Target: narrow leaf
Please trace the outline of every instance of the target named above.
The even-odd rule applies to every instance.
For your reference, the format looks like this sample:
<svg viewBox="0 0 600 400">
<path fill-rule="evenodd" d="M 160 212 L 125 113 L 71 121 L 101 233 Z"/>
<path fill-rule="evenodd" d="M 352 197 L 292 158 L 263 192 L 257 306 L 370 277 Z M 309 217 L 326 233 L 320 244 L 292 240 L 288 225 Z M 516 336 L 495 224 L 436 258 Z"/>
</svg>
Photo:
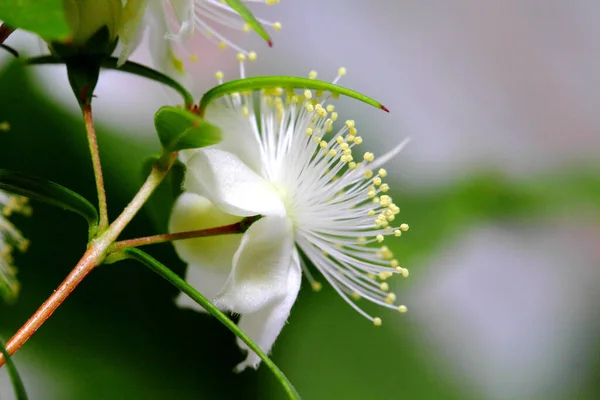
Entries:
<svg viewBox="0 0 600 400">
<path fill-rule="evenodd" d="M 118 58 L 110 57 L 103 62 L 102 67 L 109 69 L 113 69 L 141 76 L 151 80 L 157 81 L 170 87 L 176 91 L 183 97 L 186 108 L 190 108 L 193 106 L 194 100 L 193 96 L 180 84 L 177 81 L 162 73 L 146 66 L 130 61 L 126 61 L 122 66 L 117 67 Z"/>
<path fill-rule="evenodd" d="M 283 373 L 263 351 L 229 318 L 206 298 L 181 278 L 161 263 L 146 253 L 136 248 L 127 248 L 122 251 L 129 258 L 134 259 L 144 264 L 163 278 L 168 281 L 203 307 L 231 331 L 251 349 L 258 355 L 268 368 L 270 368 L 274 375 L 279 380 L 290 399 L 300 399 L 300 396 L 291 383 Z"/>
<path fill-rule="evenodd" d="M 18 172 L 0 169 L 0 189 L 15 193 L 33 199 L 77 213 L 86 219 L 89 225 L 90 231 L 94 230 L 98 222 L 98 214 L 96 208 L 87 200 L 78 194 L 56 183 L 37 177 Z"/>
<path fill-rule="evenodd" d="M 266 31 L 262 25 L 247 7 L 243 3 L 241 0 L 226 0 L 227 4 L 234 10 L 249 24 L 252 29 L 258 33 L 258 35 L 266 41 L 271 48 L 272 45 L 272 41 L 269 35 Z"/>
<path fill-rule="evenodd" d="M 254 77 L 230 81 L 217 86 L 208 91 L 202 98 L 199 105 L 199 112 L 202 116 L 209 103 L 222 96 L 237 92 L 253 90 L 277 88 L 294 89 L 308 89 L 328 91 L 332 93 L 347 96 L 381 109 L 389 113 L 388 109 L 379 102 L 371 98 L 353 90 L 327 82 L 306 78 L 283 76 L 266 76 L 264 77 Z"/>
<path fill-rule="evenodd" d="M 67 23 L 63 0 L 0 0 L 0 20 L 14 28 L 18 28 L 30 31 L 37 34 L 47 40 L 58 40 L 63 41 L 72 34 Z"/>
<path fill-rule="evenodd" d="M 4 341 L 0 337 L 0 352 L 4 357 L 6 361 L 6 367 L 8 371 L 15 394 L 17 400 L 27 400 L 28 398 L 24 385 L 19 375 L 15 365 L 9 353 L 5 347 Z"/>
<path fill-rule="evenodd" d="M 169 106 L 163 106 L 155 115 L 154 121 L 157 132 L 162 145 L 167 152 L 172 152 L 187 149 L 191 149 L 203 147 L 218 143 L 221 139 L 221 132 L 217 127 L 207 122 L 197 115 L 185 109 Z"/>
</svg>

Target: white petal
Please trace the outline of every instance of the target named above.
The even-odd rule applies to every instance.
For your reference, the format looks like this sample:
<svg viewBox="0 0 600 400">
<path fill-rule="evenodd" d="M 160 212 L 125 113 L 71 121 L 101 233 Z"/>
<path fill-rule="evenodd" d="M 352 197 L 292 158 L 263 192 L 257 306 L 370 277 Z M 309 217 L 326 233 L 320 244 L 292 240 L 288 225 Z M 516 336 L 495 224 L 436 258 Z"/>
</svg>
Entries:
<svg viewBox="0 0 600 400">
<path fill-rule="evenodd" d="M 145 26 L 146 25 L 142 22 L 145 13 L 147 2 L 149 0 L 128 0 L 128 1 L 123 10 L 123 19 L 121 29 L 119 33 L 119 45 L 117 50 L 119 55 L 117 65 L 120 66 L 126 61 L 141 41 Z"/>
<path fill-rule="evenodd" d="M 242 162 L 235 154 L 214 148 L 206 148 L 198 151 L 188 162 L 184 186 L 185 190 L 199 194 L 206 197 L 225 212 L 239 216 L 266 215 L 285 215 L 285 207 L 278 192 L 272 185 Z"/>
<path fill-rule="evenodd" d="M 170 35 L 170 38 L 178 40 L 183 43 L 191 38 L 194 32 L 194 6 L 195 8 L 194 0 L 170 0 L 171 6 L 176 17 L 180 25 L 180 28 L 178 33 Z"/>
<path fill-rule="evenodd" d="M 269 353 L 275 341 L 286 322 L 299 291 L 301 280 L 301 270 L 298 252 L 294 248 L 292 258 L 292 264 L 290 268 L 286 285 L 286 294 L 278 301 L 271 304 L 255 313 L 242 315 L 239 322 L 239 326 L 265 353 Z M 248 352 L 247 358 L 241 363 L 236 366 L 236 371 L 241 371 L 248 367 L 257 368 L 260 362 L 260 358 L 243 343 L 238 337 L 237 342 L 239 347 Z"/>
<path fill-rule="evenodd" d="M 180 76 L 184 74 L 183 63 L 181 59 L 176 56 L 173 50 L 174 41 L 164 37 L 170 33 L 170 29 L 167 22 L 167 11 L 163 2 L 154 0 L 148 3 L 149 23 L 151 24 L 149 41 L 150 47 L 150 51 L 155 67 L 165 74 L 175 77 Z"/>
<path fill-rule="evenodd" d="M 228 234 L 219 236 L 179 240 L 173 242 L 177 254 L 184 262 L 207 269 L 218 270 L 226 274 L 230 273 L 233 257 L 240 244 L 243 234 Z M 228 225 L 239 222 L 242 218 L 225 213 L 220 210 L 206 198 L 192 193 L 184 192 L 177 200 L 170 215 L 169 228 L 170 233 L 204 229 Z"/>
<path fill-rule="evenodd" d="M 215 303 L 221 308 L 243 314 L 256 312 L 282 299 L 287 294 L 288 278 L 292 262 L 292 254 L 294 250 L 292 224 L 290 220 L 285 217 L 275 216 L 267 216 L 254 223 L 247 231 L 242 239 L 240 246 L 233 259 L 233 269 L 223 289 L 217 296 Z"/>
<path fill-rule="evenodd" d="M 216 296 L 226 282 L 229 270 L 215 270 L 205 269 L 201 266 L 189 264 L 186 274 L 185 280 L 192 286 L 213 303 Z M 189 308 L 201 312 L 206 312 L 206 310 L 181 291 L 174 301 L 180 308 Z"/>
<path fill-rule="evenodd" d="M 257 173 L 261 174 L 261 157 L 259 143 L 248 118 L 244 117 L 241 113 L 235 110 L 213 102 L 206 110 L 205 118 L 209 122 L 217 126 L 221 129 L 223 136 L 222 141 L 214 147 L 230 152 L 234 154 L 248 166 Z"/>
</svg>

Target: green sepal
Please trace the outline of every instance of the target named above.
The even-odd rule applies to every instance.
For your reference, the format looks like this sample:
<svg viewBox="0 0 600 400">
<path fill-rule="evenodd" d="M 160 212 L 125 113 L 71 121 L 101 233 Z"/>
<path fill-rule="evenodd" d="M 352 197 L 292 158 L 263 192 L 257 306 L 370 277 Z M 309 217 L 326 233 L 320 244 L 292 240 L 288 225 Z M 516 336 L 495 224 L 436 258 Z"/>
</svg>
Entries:
<svg viewBox="0 0 600 400">
<path fill-rule="evenodd" d="M 342 95 L 353 98 L 380 109 L 389 112 L 389 110 L 379 102 L 367 96 L 353 90 L 327 82 L 306 78 L 283 76 L 265 76 L 263 77 L 255 77 L 235 80 L 218 85 L 207 92 L 200 101 L 199 106 L 199 114 L 203 115 L 206 108 L 211 102 L 218 98 L 228 94 L 245 91 L 250 91 L 262 89 L 284 88 L 285 89 L 311 89 L 315 90 L 328 91 L 335 95 Z"/>
<path fill-rule="evenodd" d="M 229 318 L 205 297 L 176 274 L 167 267 L 148 254 L 136 248 L 126 248 L 121 252 L 127 257 L 139 261 L 187 295 L 198 304 L 217 319 L 227 328 L 232 332 L 252 350 L 257 354 L 280 382 L 290 399 L 300 399 L 300 396 L 294 387 L 284 374 L 268 356 Z M 118 255 L 115 260 L 119 259 Z"/>
<path fill-rule="evenodd" d="M 169 106 L 162 106 L 155 115 L 154 122 L 161 143 L 166 152 L 173 152 L 181 150 L 199 148 L 209 146 L 220 142 L 222 136 L 219 128 L 207 122 L 197 115 L 185 109 Z"/>
<path fill-rule="evenodd" d="M 0 0 L 0 20 L 14 28 L 18 28 L 32 32 L 47 40 L 53 40 L 64 41 L 71 35 L 71 31 L 67 22 L 64 7 L 63 0 Z"/>
<path fill-rule="evenodd" d="M 93 94 L 98 81 L 100 71 L 100 67 L 99 63 L 89 63 L 82 59 L 78 59 L 74 60 L 71 60 L 66 63 L 68 79 L 73 92 L 78 102 L 81 106 L 90 105 L 93 97 Z"/>
<path fill-rule="evenodd" d="M 87 200 L 80 195 L 54 182 L 22 173 L 8 170 L 0 169 L 0 189 L 17 194 L 55 206 L 78 214 L 85 218 L 89 226 L 90 237 L 94 233 L 98 223 L 98 213 L 95 207 Z"/>
<path fill-rule="evenodd" d="M 16 400 L 28 400 L 28 396 L 21 378 L 11 357 L 8 351 L 6 350 L 4 341 L 0 337 L 0 352 L 4 357 L 6 361 L 6 366 L 13 388 L 15 395 Z"/>
<path fill-rule="evenodd" d="M 272 41 L 269 35 L 266 31 L 261 23 L 257 19 L 253 14 L 244 4 L 241 0 L 226 0 L 227 4 L 241 16 L 250 26 L 257 34 L 267 42 L 270 47 L 272 46 Z"/>
</svg>

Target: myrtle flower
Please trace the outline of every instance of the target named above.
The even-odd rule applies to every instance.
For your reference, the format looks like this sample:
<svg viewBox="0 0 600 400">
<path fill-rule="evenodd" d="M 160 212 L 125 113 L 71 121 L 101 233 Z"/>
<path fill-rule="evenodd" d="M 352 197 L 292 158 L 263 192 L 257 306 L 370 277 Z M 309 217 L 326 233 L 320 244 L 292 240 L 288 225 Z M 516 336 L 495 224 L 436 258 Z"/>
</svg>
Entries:
<svg viewBox="0 0 600 400">
<path fill-rule="evenodd" d="M 184 73 L 184 61 L 177 55 L 183 51 L 192 62 L 197 59 L 197 55 L 186 50 L 185 44 L 198 32 L 217 45 L 221 49 L 231 48 L 244 57 L 252 60 L 256 58 L 256 53 L 248 50 L 236 44 L 223 33 L 224 28 L 250 32 L 251 28 L 239 14 L 222 1 L 218 0 L 128 0 L 124 10 L 124 21 L 120 36 L 122 46 L 119 57 L 119 62 L 123 63 L 138 45 L 146 25 L 150 26 L 150 46 L 151 54 L 157 67 L 166 73 Z M 281 23 L 258 19 L 262 24 L 275 30 L 281 30 Z M 243 0 L 247 3 L 259 2 L 269 5 L 277 4 L 280 0 Z"/>
<path fill-rule="evenodd" d="M 360 150 L 363 140 L 353 119 L 345 121 L 342 128 L 334 131 L 333 127 L 338 118 L 334 105 L 320 93 L 307 90 L 301 96 L 281 89 L 262 90 L 258 104 L 251 93 L 237 93 L 207 108 L 206 119 L 221 128 L 225 139 L 220 144 L 199 150 L 183 152 L 187 169 L 183 193 L 174 206 L 170 223 L 171 232 L 205 228 L 232 223 L 248 216 L 262 215 L 243 235 L 179 241 L 174 244 L 180 258 L 188 264 L 187 281 L 213 300 L 219 308 L 241 314 L 239 325 L 264 351 L 268 352 L 285 323 L 299 291 L 302 271 L 316 291 L 322 286 L 313 276 L 304 260 L 308 260 L 349 305 L 377 326 L 381 325 L 382 319 L 368 313 L 355 302 L 361 297 L 381 306 L 405 313 L 407 307 L 398 305 L 387 280 L 395 274 L 408 275 L 408 270 L 401 267 L 384 241 L 386 236 L 398 237 L 409 225 L 397 223 L 400 210 L 389 195 L 389 185 L 384 182 L 388 172 L 381 167 L 402 149 L 405 141 L 380 158 Z M 261 360 L 238 339 L 238 345 L 249 354 L 236 368 L 257 367 Z M 177 301 L 180 306 L 195 306 L 183 293 Z M 342 67 L 334 83 L 346 72 Z"/>
<path fill-rule="evenodd" d="M 18 294 L 19 288 L 19 284 L 16 278 L 16 269 L 13 264 L 13 259 L 12 254 L 15 249 L 22 252 L 26 250 L 29 243 L 8 219 L 12 213 L 17 212 L 26 215 L 30 214 L 31 210 L 27 203 L 27 199 L 23 197 L 8 194 L 0 190 L 0 296 L 6 301 L 14 300 Z"/>
</svg>

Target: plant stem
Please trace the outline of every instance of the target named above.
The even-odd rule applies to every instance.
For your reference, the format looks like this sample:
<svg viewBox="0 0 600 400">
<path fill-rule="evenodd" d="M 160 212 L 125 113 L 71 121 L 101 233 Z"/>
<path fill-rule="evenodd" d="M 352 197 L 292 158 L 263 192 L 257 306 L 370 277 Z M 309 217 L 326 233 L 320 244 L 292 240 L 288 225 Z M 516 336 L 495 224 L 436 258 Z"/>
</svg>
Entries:
<svg viewBox="0 0 600 400">
<path fill-rule="evenodd" d="M 91 104 L 84 104 L 82 109 L 88 141 L 93 167 L 98 198 L 99 212 L 99 231 L 102 231 L 108 227 L 107 203 L 104 183 L 100 158 L 95 130 L 93 122 Z"/>
<path fill-rule="evenodd" d="M 115 243 L 111 247 L 111 252 L 117 252 L 128 247 L 136 247 L 173 241 L 194 238 L 206 237 L 222 235 L 243 233 L 247 229 L 248 223 L 245 218 L 245 220 L 229 225 L 206 229 L 165 234 L 155 235 L 151 236 L 119 241 Z"/>
<path fill-rule="evenodd" d="M 155 165 L 145 182 L 137 193 L 118 218 L 97 238 L 92 240 L 83 256 L 71 272 L 55 291 L 7 343 L 6 348 L 11 355 L 15 353 L 44 323 L 65 300 L 78 285 L 95 267 L 103 262 L 107 255 L 109 247 L 113 244 L 119 235 L 145 203 L 167 174 L 175 159 L 173 156 L 169 165 L 165 168 Z M 0 356 L 0 368 L 6 361 L 3 356 Z"/>
</svg>

